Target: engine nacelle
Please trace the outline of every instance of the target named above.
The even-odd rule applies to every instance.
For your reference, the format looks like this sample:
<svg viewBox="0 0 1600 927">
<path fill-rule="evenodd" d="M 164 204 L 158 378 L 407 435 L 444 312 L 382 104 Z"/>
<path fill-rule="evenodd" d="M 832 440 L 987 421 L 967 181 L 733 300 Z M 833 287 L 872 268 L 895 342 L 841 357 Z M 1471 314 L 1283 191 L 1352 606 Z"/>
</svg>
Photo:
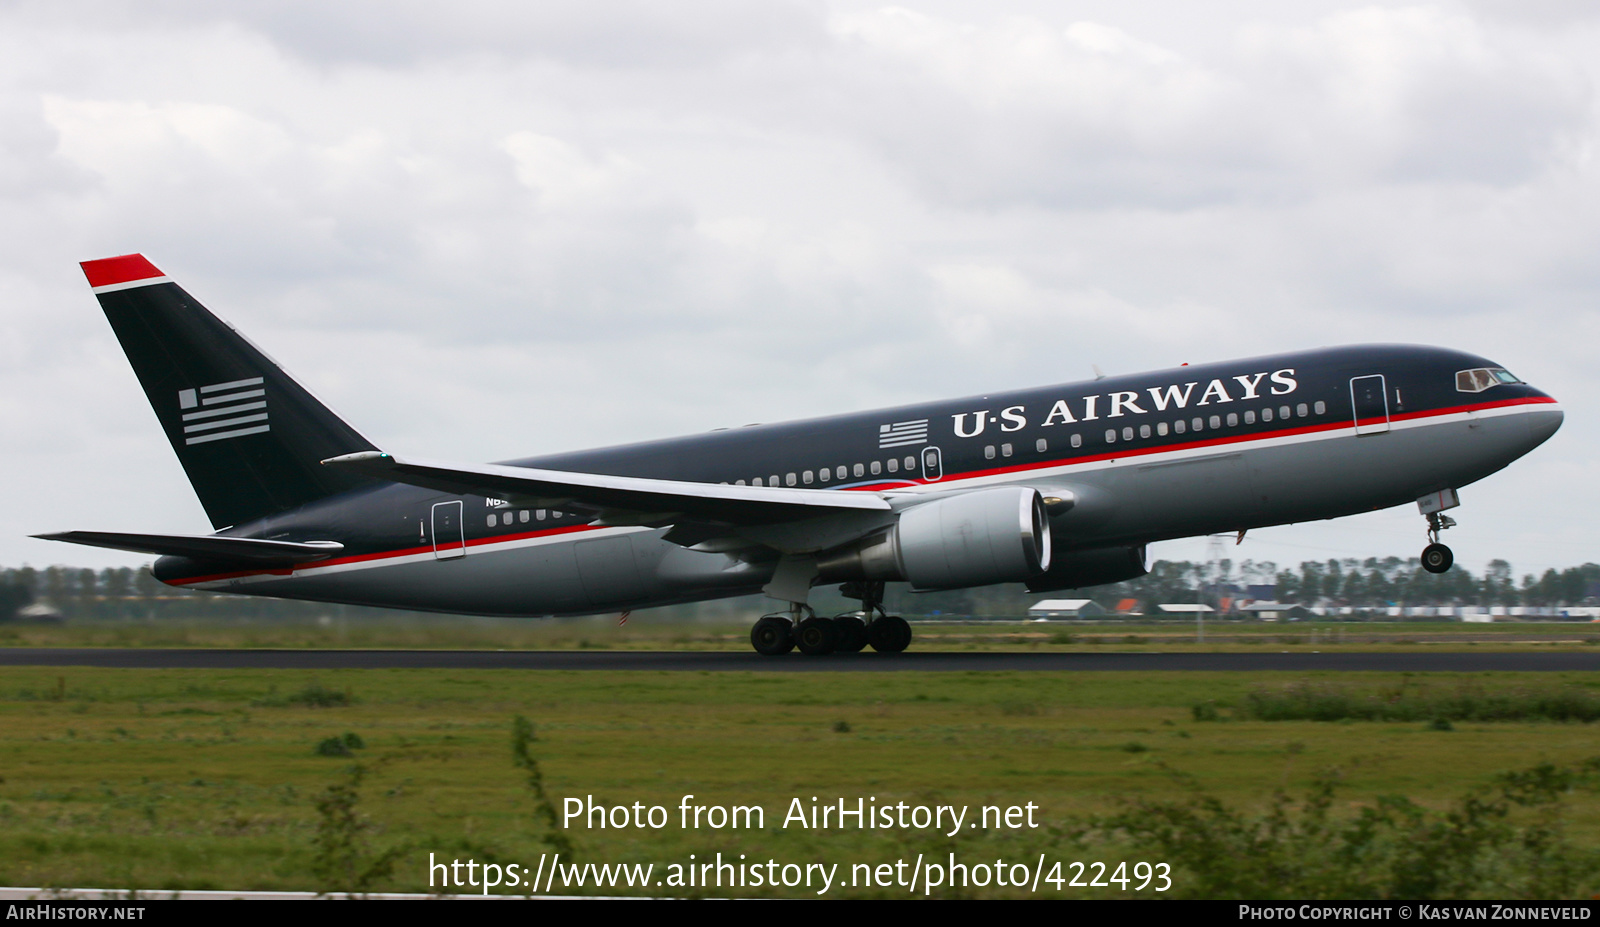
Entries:
<svg viewBox="0 0 1600 927">
<path fill-rule="evenodd" d="M 904 511 L 889 530 L 818 558 L 819 578 L 823 583 L 856 580 L 908 581 L 916 589 L 958 588 L 1008 582 L 1025 582 L 1051 568 L 1050 523 L 1039 491 L 1018 487 L 998 487 L 939 498 Z"/>
<path fill-rule="evenodd" d="M 1136 547 L 1119 547 L 1069 551 L 1058 554 L 1047 571 L 1028 580 L 1027 587 L 1030 592 L 1044 592 L 1116 583 L 1144 576 L 1149 572 L 1145 547 L 1141 545 Z"/>
</svg>

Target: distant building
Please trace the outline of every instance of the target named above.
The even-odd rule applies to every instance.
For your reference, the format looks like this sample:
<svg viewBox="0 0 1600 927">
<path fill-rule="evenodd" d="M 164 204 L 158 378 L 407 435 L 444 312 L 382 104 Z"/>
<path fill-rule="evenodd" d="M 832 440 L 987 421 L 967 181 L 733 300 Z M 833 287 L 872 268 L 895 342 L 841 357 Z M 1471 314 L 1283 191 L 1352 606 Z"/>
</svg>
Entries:
<svg viewBox="0 0 1600 927">
<path fill-rule="evenodd" d="M 1216 611 L 1208 605 L 1189 603 L 1164 603 L 1156 607 L 1164 614 L 1185 614 L 1189 615 L 1202 614 L 1212 614 Z"/>
<path fill-rule="evenodd" d="M 1106 615 L 1106 610 L 1090 599 L 1053 599 L 1039 601 L 1028 609 L 1028 618 L 1037 620 L 1058 619 L 1073 619 L 1099 617 Z"/>
<path fill-rule="evenodd" d="M 1288 603 L 1282 603 L 1274 601 L 1258 601 L 1240 607 L 1238 611 L 1256 618 L 1269 621 L 1302 619 L 1311 616 L 1312 612 L 1304 606 Z"/>
</svg>

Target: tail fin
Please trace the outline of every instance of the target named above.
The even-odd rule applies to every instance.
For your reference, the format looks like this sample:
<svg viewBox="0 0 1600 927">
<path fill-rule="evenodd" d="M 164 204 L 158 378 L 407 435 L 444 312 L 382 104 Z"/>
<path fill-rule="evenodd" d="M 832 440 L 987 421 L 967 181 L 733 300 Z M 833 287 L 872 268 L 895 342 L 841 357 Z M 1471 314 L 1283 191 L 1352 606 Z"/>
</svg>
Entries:
<svg viewBox="0 0 1600 927">
<path fill-rule="evenodd" d="M 217 318 L 139 254 L 83 262 L 82 268 L 215 529 L 239 525 L 369 483 L 367 479 L 320 465 L 322 459 L 376 448 L 231 327 Z"/>
</svg>

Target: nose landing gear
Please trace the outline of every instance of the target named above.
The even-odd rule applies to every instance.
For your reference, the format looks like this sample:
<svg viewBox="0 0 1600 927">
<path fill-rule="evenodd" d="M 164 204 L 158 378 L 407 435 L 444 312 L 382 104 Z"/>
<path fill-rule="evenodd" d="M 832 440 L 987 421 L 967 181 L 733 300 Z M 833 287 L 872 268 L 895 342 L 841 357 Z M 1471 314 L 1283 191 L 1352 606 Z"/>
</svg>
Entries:
<svg viewBox="0 0 1600 927">
<path fill-rule="evenodd" d="M 1439 533 L 1457 524 L 1454 518 L 1441 514 L 1441 510 L 1459 505 L 1459 500 L 1454 490 L 1447 490 L 1424 497 L 1418 501 L 1419 508 L 1426 517 L 1428 525 L 1427 535 L 1429 542 L 1422 552 L 1420 558 L 1423 568 L 1430 573 L 1439 574 L 1447 572 L 1453 564 L 1453 553 L 1449 547 L 1439 542 Z"/>
</svg>

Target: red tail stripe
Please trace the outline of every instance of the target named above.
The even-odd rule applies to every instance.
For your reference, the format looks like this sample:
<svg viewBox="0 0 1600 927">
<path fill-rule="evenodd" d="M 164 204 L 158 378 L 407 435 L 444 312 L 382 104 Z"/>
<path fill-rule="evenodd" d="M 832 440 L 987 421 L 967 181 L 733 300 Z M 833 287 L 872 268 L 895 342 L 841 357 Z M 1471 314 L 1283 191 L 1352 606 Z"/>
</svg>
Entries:
<svg viewBox="0 0 1600 927">
<path fill-rule="evenodd" d="M 140 254 L 131 254 L 104 259 L 81 262 L 81 266 L 91 287 L 99 287 L 164 276 L 164 274 Z"/>
</svg>

